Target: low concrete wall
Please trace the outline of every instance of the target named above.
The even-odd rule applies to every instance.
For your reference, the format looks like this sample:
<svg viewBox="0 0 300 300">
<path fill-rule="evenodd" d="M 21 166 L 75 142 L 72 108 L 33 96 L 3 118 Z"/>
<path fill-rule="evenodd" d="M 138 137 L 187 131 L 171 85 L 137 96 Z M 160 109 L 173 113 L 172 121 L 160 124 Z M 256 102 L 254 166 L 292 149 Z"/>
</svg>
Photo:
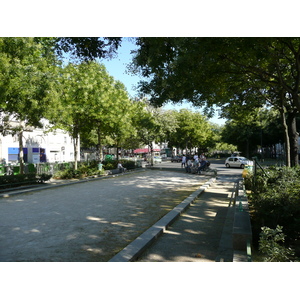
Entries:
<svg viewBox="0 0 300 300">
<path fill-rule="evenodd" d="M 252 230 L 249 211 L 248 199 L 244 190 L 243 180 L 240 180 L 238 183 L 234 216 L 233 231 L 233 249 L 240 257 L 242 252 L 244 253 L 243 258 L 237 260 L 240 261 L 249 261 L 249 255 L 251 256 L 251 246 L 250 249 L 250 255 L 249 252 L 249 245 L 251 245 L 252 239 Z"/>
</svg>

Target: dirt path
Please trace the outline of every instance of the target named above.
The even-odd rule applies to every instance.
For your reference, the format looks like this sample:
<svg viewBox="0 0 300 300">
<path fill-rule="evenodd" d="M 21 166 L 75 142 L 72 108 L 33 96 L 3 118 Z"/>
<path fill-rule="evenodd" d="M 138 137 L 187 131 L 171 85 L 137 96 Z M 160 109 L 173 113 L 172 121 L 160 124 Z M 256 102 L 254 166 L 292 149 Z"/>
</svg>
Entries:
<svg viewBox="0 0 300 300">
<path fill-rule="evenodd" d="M 0 199 L 0 261 L 90 261 L 107 261 L 134 239 L 195 190 L 201 186 L 207 179 L 202 176 L 197 176 L 179 172 L 150 171 L 66 186 L 58 187 L 35 192 L 22 194 Z"/>
</svg>

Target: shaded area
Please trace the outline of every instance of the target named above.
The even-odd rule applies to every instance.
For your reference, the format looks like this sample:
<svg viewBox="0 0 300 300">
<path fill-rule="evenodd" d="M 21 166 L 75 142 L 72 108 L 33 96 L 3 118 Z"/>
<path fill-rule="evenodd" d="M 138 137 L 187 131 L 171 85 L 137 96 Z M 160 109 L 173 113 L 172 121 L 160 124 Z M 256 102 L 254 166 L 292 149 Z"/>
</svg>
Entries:
<svg viewBox="0 0 300 300">
<path fill-rule="evenodd" d="M 107 261 L 189 195 L 203 184 L 206 179 L 203 177 L 189 176 L 185 173 L 171 172 L 147 171 L 145 172 L 68 186 L 63 186 L 52 189 L 12 196 L 0 200 L 0 261 Z"/>
<path fill-rule="evenodd" d="M 228 211 L 232 202 L 233 191 L 235 187 L 234 182 L 227 182 L 217 181 L 199 197 L 183 215 L 168 228 L 160 238 L 148 249 L 144 253 L 138 260 L 141 262 L 195 262 L 200 261 L 204 262 L 227 261 L 232 261 L 232 248 L 230 253 L 226 247 L 233 244 L 228 241 L 221 241 L 225 226 L 230 228 L 227 218 Z M 231 238 L 231 235 L 227 235 L 226 238 Z"/>
</svg>

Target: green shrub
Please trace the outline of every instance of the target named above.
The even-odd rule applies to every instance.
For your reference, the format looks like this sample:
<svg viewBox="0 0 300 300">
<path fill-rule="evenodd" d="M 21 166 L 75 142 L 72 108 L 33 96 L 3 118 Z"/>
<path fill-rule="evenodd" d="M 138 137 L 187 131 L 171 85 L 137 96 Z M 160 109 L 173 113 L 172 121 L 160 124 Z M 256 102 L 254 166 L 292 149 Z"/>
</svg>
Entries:
<svg viewBox="0 0 300 300">
<path fill-rule="evenodd" d="M 264 226 L 274 228 L 278 225 L 283 226 L 289 242 L 299 239 L 300 235 L 300 168 L 298 167 L 289 168 L 285 167 L 271 167 L 266 170 L 268 177 L 262 172 L 258 172 L 256 179 L 252 184 L 251 193 L 249 197 L 252 213 L 252 218 L 254 222 L 253 230 L 258 230 Z"/>
<path fill-rule="evenodd" d="M 57 179 L 69 179 L 76 178 L 80 177 L 78 175 L 78 171 L 76 171 L 72 169 L 64 169 L 66 170 L 61 170 L 56 172 L 53 177 Z"/>
<path fill-rule="evenodd" d="M 125 160 L 121 161 L 121 162 L 123 166 L 124 167 L 129 170 L 131 169 L 135 169 L 136 165 L 135 167 L 135 161 L 129 160 Z"/>
<path fill-rule="evenodd" d="M 103 163 L 103 167 L 105 170 L 109 170 L 116 169 L 117 167 L 118 162 L 116 161 L 110 160 L 112 161 L 106 161 Z"/>
<path fill-rule="evenodd" d="M 295 255 L 294 251 L 290 248 L 284 245 L 285 239 L 285 235 L 282 230 L 282 226 L 277 226 L 276 229 L 271 229 L 268 227 L 263 227 L 260 235 L 259 246 L 259 251 L 265 255 L 265 262 L 288 262 L 294 260 L 294 255 Z"/>
<path fill-rule="evenodd" d="M 62 179 L 83 178 L 89 176 L 97 175 L 101 175 L 105 173 L 104 169 L 105 170 L 110 170 L 117 169 L 117 167 L 118 161 L 114 160 L 110 160 L 102 162 L 103 168 L 102 172 L 98 170 L 98 166 L 99 162 L 94 160 L 95 161 L 85 162 L 81 162 L 78 164 L 78 168 L 76 171 L 68 165 L 64 164 L 63 168 L 61 168 L 55 172 L 54 176 L 53 177 L 57 179 Z M 130 169 L 134 169 L 135 167 L 135 163 L 134 161 L 126 160 L 120 160 L 120 161 L 125 168 L 129 170 Z"/>
<path fill-rule="evenodd" d="M 24 174 L 8 175 L 0 176 L 0 188 L 3 189 L 7 188 L 20 186 L 29 184 L 42 183 L 48 180 L 53 176 L 45 174 L 37 175 L 33 173 L 28 173 L 30 174 Z"/>
<path fill-rule="evenodd" d="M 89 176 L 96 175 L 96 176 L 104 174 L 104 170 L 100 171 L 99 172 L 98 168 L 91 168 L 87 165 L 82 164 L 77 170 L 71 169 L 60 170 L 56 172 L 55 173 L 53 177 L 56 179 L 70 179 L 74 178 L 76 179 L 83 178 Z"/>
</svg>

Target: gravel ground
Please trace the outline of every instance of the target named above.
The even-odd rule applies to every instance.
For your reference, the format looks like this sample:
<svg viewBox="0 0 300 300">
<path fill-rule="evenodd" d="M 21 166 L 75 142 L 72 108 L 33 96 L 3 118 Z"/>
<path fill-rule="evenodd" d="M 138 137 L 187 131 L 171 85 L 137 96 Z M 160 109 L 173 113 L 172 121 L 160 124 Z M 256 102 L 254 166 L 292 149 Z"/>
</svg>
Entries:
<svg viewBox="0 0 300 300">
<path fill-rule="evenodd" d="M 12 196 L 0 199 L 0 261 L 59 261 L 70 262 L 107 261 L 179 203 L 204 183 L 208 179 L 203 176 L 197 176 L 180 172 L 160 171 L 148 170 L 144 172 L 128 174 L 124 176 L 91 181 L 84 183 L 58 187 L 39 191 Z"/>
</svg>

